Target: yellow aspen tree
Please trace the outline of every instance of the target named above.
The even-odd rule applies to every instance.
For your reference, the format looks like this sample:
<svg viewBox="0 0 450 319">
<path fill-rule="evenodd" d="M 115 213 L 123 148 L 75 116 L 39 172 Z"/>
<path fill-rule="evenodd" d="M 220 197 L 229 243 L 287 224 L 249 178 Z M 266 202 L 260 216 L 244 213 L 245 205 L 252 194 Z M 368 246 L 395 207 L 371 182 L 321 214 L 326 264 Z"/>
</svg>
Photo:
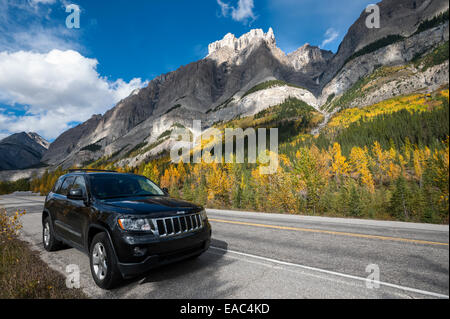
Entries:
<svg viewBox="0 0 450 319">
<path fill-rule="evenodd" d="M 384 181 L 384 177 L 387 176 L 387 173 L 389 169 L 389 158 L 388 153 L 382 150 L 381 146 L 378 141 L 375 141 L 372 148 L 372 153 L 374 157 L 375 177 L 379 182 L 379 183 L 383 183 Z"/>
<path fill-rule="evenodd" d="M 208 187 L 208 200 L 215 202 L 215 204 L 229 204 L 230 195 L 231 187 L 234 182 L 233 178 L 227 174 L 226 170 L 222 168 L 222 165 L 215 163 L 211 163 L 211 169 L 208 174 L 206 178 Z"/>
<path fill-rule="evenodd" d="M 149 163 L 144 166 L 143 172 L 142 174 L 156 183 L 159 183 L 159 176 L 160 174 L 156 164 L 152 163 Z"/>
<path fill-rule="evenodd" d="M 266 210 L 266 209 L 268 202 L 267 203 L 266 198 L 268 191 L 268 186 L 269 182 L 268 179 L 268 175 L 264 174 L 260 174 L 260 165 L 259 165 L 254 169 L 252 170 L 251 174 L 252 178 L 251 182 L 256 194 L 255 195 L 256 208 L 263 211 Z"/>
<path fill-rule="evenodd" d="M 183 161 L 180 158 L 180 162 L 177 165 L 177 167 L 179 175 L 180 183 L 183 184 L 185 180 L 187 174 L 184 165 Z"/>
<path fill-rule="evenodd" d="M 404 153 L 404 157 L 406 161 L 406 164 L 410 163 L 411 159 L 411 153 L 413 152 L 413 148 L 410 141 L 408 137 L 406 137 L 405 140 Z"/>
<path fill-rule="evenodd" d="M 161 179 L 160 183 L 161 187 L 165 188 L 169 188 L 170 184 L 170 173 L 168 169 L 166 169 Z"/>
<path fill-rule="evenodd" d="M 433 159 L 434 181 L 435 185 L 439 188 L 441 192 L 440 201 L 446 205 L 446 209 L 448 213 L 449 195 L 449 139 L 447 136 L 447 140 L 444 142 L 445 148 L 442 150 L 435 150 L 432 159 Z"/>
<path fill-rule="evenodd" d="M 333 176 L 334 174 L 337 184 L 341 179 L 342 177 L 348 174 L 349 166 L 349 165 L 346 160 L 346 157 L 342 155 L 340 143 L 335 142 L 330 150 L 331 156 L 331 171 Z"/>
<path fill-rule="evenodd" d="M 311 148 L 302 148 L 297 151 L 296 156 L 296 161 L 294 165 L 296 173 L 300 183 L 304 183 L 306 193 L 305 193 L 308 206 L 312 209 L 313 214 L 316 214 L 319 201 L 323 190 L 327 184 L 329 176 L 328 161 L 326 157 L 320 151 L 314 144 Z"/>
<path fill-rule="evenodd" d="M 423 168 L 423 164 L 421 158 L 421 154 L 420 150 L 416 148 L 413 152 L 413 163 L 414 169 L 415 177 L 419 182 L 421 188 L 422 186 Z"/>
<path fill-rule="evenodd" d="M 177 169 L 178 168 L 173 165 L 170 165 L 169 169 L 170 177 L 170 187 L 179 188 L 180 184 L 180 174 Z"/>
<path fill-rule="evenodd" d="M 397 152 L 392 146 L 387 153 L 388 159 L 388 169 L 387 174 L 391 182 L 397 179 L 400 174 L 401 174 L 402 170 L 401 166 L 400 166 L 396 164 L 397 160 L 399 157 Z"/>
<path fill-rule="evenodd" d="M 369 168 L 369 157 L 367 149 L 363 149 L 359 147 L 353 147 L 351 151 L 350 158 L 350 164 L 354 173 L 356 173 L 361 180 L 362 184 L 365 185 L 369 192 L 374 193 L 374 184 L 372 175 Z"/>
</svg>

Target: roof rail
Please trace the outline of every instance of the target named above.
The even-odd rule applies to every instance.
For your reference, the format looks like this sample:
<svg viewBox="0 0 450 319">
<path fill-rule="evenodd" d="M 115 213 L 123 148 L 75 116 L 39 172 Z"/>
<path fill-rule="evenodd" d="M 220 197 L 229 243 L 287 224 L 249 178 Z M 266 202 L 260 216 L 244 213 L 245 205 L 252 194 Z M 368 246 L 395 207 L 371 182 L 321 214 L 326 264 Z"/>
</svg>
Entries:
<svg viewBox="0 0 450 319">
<path fill-rule="evenodd" d="M 117 173 L 117 171 L 111 170 L 94 169 L 69 169 L 70 174 L 72 172 L 112 172 Z"/>
</svg>

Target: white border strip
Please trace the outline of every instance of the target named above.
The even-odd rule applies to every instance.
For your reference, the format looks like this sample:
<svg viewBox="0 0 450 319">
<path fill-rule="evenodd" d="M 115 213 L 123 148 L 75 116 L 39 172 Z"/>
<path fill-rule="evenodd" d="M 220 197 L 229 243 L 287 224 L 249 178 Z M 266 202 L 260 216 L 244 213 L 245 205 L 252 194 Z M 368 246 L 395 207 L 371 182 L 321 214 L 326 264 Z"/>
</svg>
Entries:
<svg viewBox="0 0 450 319">
<path fill-rule="evenodd" d="M 313 271 L 315 271 L 341 277 L 353 279 L 366 282 L 367 278 L 360 277 L 337 272 L 322 269 L 288 262 L 278 260 L 260 256 L 234 251 L 212 246 L 210 248 L 228 253 L 231 253 L 248 257 L 266 261 L 283 265 L 296 267 Z M 395 288 L 400 290 L 407 291 L 439 298 L 443 298 L 448 299 L 449 295 L 445 295 L 418 289 L 402 286 L 385 282 L 379 281 L 371 281 L 371 283 L 377 283 L 389 287 Z"/>
</svg>

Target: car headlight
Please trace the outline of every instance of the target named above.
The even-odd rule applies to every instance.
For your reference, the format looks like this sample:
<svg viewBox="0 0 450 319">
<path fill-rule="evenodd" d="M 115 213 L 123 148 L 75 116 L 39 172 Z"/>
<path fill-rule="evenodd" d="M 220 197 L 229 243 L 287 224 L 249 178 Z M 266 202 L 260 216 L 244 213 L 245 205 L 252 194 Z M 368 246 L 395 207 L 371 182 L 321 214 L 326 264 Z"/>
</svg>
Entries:
<svg viewBox="0 0 450 319">
<path fill-rule="evenodd" d="M 147 219 L 143 218 L 119 218 L 118 221 L 119 226 L 122 230 L 131 231 L 150 231 L 155 230 L 152 220 Z"/>
<path fill-rule="evenodd" d="M 207 215 L 205 210 L 203 209 L 204 210 L 200 211 L 200 215 L 203 221 L 206 221 L 207 219 Z"/>
</svg>

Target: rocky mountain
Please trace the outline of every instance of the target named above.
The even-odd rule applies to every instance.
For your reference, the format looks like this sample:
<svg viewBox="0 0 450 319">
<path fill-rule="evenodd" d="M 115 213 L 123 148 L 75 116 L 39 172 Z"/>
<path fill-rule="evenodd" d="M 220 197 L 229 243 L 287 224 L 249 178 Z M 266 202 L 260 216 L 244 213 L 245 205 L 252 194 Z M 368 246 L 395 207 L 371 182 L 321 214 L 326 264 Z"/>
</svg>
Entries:
<svg viewBox="0 0 450 319">
<path fill-rule="evenodd" d="M 296 71 L 302 72 L 312 79 L 317 83 L 321 74 L 326 70 L 331 59 L 333 58 L 334 54 L 330 51 L 323 50 L 318 47 L 311 45 L 307 43 L 295 51 L 286 55 L 289 61 Z"/>
<path fill-rule="evenodd" d="M 307 44 L 288 55 L 277 47 L 274 31 L 270 28 L 266 33 L 258 28 L 238 37 L 232 34 L 225 35 L 223 39 L 212 43 L 208 47 L 208 55 L 203 59 L 181 67 L 175 71 L 161 75 L 149 82 L 148 86 L 132 94 L 103 115 L 95 115 L 87 121 L 65 132 L 52 143 L 42 160 L 52 166 L 61 165 L 65 168 L 74 165 L 84 165 L 102 157 L 117 161 L 121 165 L 135 165 L 169 147 L 172 142 L 168 136 L 171 130 L 177 126 L 191 127 L 194 119 L 202 121 L 203 128 L 238 117 L 252 115 L 264 109 L 282 102 L 289 97 L 295 97 L 306 102 L 324 114 L 326 119 L 341 106 L 342 98 L 346 92 L 353 92 L 360 81 L 374 73 L 379 67 L 405 66 L 406 71 L 386 77 L 377 82 L 376 89 L 348 102 L 345 106 L 362 106 L 399 94 L 406 94 L 420 90 L 430 90 L 448 83 L 448 60 L 425 70 L 414 65 L 412 61 L 432 52 L 448 40 L 448 20 L 422 25 L 448 9 L 448 2 L 443 0 L 386 0 L 379 3 L 381 18 L 381 29 L 368 29 L 364 23 L 368 14 L 364 10 L 357 20 L 349 29 L 336 54 Z"/>
<path fill-rule="evenodd" d="M 43 155 L 51 144 L 36 133 L 30 132 L 29 133 L 21 132 L 12 135 L 1 140 L 0 141 L 0 170 L 10 170 L 27 168 L 39 164 Z"/>
<path fill-rule="evenodd" d="M 434 0 L 405 0 L 385 1 L 387 0 L 377 3 L 380 10 L 380 28 L 367 28 L 366 23 L 367 14 L 364 10 L 360 16 L 350 28 L 340 45 L 338 51 L 330 61 L 329 66 L 320 79 L 321 87 L 323 87 L 335 77 L 337 71 L 341 69 L 349 58 L 355 53 L 363 49 L 367 46 L 383 39 L 394 39 L 398 36 L 407 38 L 416 32 L 421 22 L 429 20 L 448 9 L 449 7 L 448 1 Z"/>
</svg>

